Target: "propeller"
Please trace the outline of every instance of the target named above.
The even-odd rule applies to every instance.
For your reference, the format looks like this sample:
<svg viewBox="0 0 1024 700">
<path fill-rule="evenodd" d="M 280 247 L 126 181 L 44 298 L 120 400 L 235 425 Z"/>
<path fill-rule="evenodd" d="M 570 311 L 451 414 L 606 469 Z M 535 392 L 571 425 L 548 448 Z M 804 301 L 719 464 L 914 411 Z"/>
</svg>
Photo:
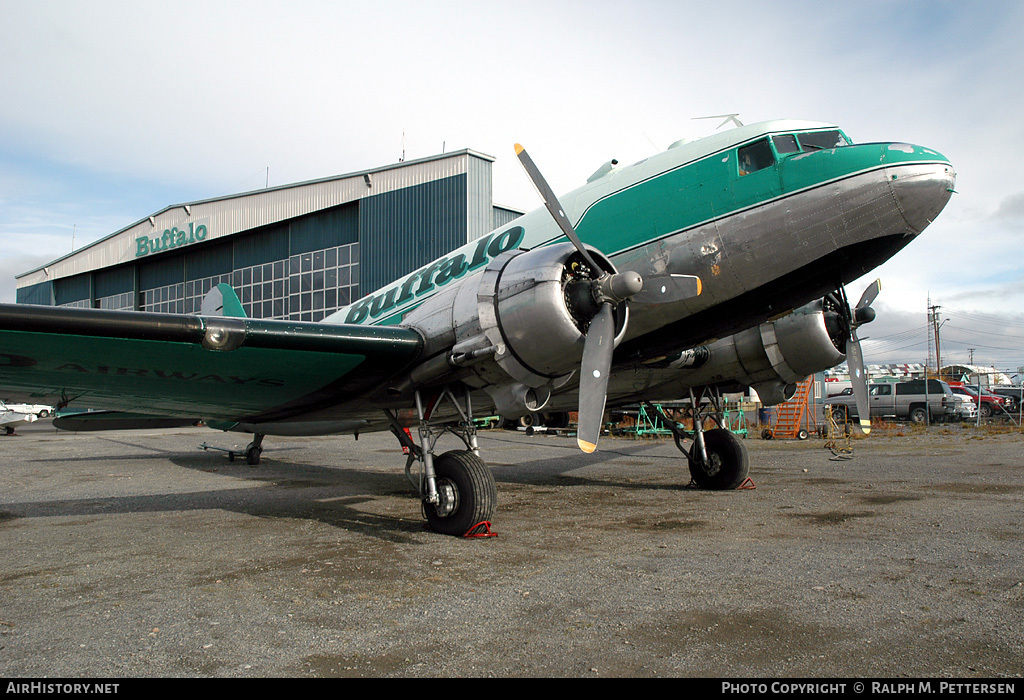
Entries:
<svg viewBox="0 0 1024 700">
<path fill-rule="evenodd" d="M 689 298 L 701 294 L 701 281 L 697 276 L 669 274 L 649 276 L 645 279 L 635 271 L 609 272 L 596 262 L 588 249 L 584 246 L 554 193 L 525 149 L 518 142 L 515 147 L 518 158 L 540 194 L 545 206 L 596 277 L 589 280 L 589 294 L 597 309 L 586 330 L 580 376 L 577 442 L 582 452 L 591 453 L 596 449 L 602 425 L 616 332 L 614 309 L 624 302 L 655 304 L 671 302 Z"/>
<path fill-rule="evenodd" d="M 859 326 L 874 320 L 876 313 L 870 305 L 881 290 L 881 280 L 876 280 L 865 289 L 856 306 L 851 308 L 844 286 L 828 296 L 836 307 L 842 337 L 845 341 L 845 352 L 858 414 L 860 428 L 864 434 L 870 434 L 870 410 L 867 386 L 867 380 L 859 338 L 856 331 Z"/>
</svg>

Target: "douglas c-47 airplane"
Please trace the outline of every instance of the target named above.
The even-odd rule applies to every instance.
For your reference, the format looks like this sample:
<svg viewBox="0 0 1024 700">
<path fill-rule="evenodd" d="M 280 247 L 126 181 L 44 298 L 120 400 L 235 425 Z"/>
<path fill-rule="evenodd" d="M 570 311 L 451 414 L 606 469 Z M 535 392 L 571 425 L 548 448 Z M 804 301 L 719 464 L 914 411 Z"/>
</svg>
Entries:
<svg viewBox="0 0 1024 700">
<path fill-rule="evenodd" d="M 766 406 L 786 400 L 803 377 L 847 361 L 859 406 L 868 402 L 857 326 L 873 319 L 877 282 L 853 306 L 843 287 L 890 258 L 919 235 L 947 204 L 956 178 L 949 161 L 934 150 L 902 143 L 855 144 L 836 126 L 808 121 L 773 121 L 734 129 L 674 147 L 627 167 L 602 166 L 585 185 L 557 199 L 524 149 L 515 150 L 546 204 L 316 323 L 247 319 L 227 285 L 210 291 L 198 316 L 0 304 L 0 387 L 5 395 L 47 396 L 50 403 L 105 409 L 54 421 L 72 430 L 174 425 L 201 419 L 214 428 L 255 434 L 245 453 L 250 464 L 258 464 L 264 435 L 311 435 L 391 430 L 410 452 L 407 473 L 420 490 L 428 523 L 437 531 L 460 536 L 491 517 L 497 498 L 494 478 L 479 454 L 472 415 L 522 416 L 535 411 L 578 411 L 578 444 L 586 453 L 596 450 L 605 407 L 753 386 Z M 748 476 L 747 450 L 729 430 L 703 428 L 707 407 L 697 398 L 692 432 L 674 428 L 694 481 L 703 488 L 734 489 Z M 446 430 L 460 436 L 467 449 L 435 454 L 436 439 Z M 405 430 L 418 429 L 418 443 Z"/>
</svg>

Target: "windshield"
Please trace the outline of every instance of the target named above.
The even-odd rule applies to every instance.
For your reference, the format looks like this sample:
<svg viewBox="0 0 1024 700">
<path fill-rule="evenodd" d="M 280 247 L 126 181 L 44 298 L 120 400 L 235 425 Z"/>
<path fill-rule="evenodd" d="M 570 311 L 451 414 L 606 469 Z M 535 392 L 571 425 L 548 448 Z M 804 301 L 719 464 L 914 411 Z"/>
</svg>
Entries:
<svg viewBox="0 0 1024 700">
<path fill-rule="evenodd" d="M 815 150 L 828 149 L 850 145 L 850 142 L 837 130 L 832 130 L 828 131 L 806 132 L 797 135 L 800 144 L 804 151 Z"/>
</svg>

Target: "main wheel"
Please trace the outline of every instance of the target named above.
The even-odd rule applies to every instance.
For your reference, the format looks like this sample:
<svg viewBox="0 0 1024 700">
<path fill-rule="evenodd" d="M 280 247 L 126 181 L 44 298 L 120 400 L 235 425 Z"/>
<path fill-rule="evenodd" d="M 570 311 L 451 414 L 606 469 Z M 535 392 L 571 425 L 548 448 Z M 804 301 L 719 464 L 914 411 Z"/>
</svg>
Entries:
<svg viewBox="0 0 1024 700">
<path fill-rule="evenodd" d="M 730 431 L 723 429 L 716 429 L 703 432 L 704 443 L 707 456 L 707 463 L 701 463 L 697 455 L 696 445 L 691 446 L 689 464 L 690 475 L 700 488 L 711 490 L 726 490 L 738 488 L 747 477 L 749 470 L 748 454 L 741 441 Z"/>
<path fill-rule="evenodd" d="M 492 517 L 497 501 L 497 490 L 493 475 L 483 460 L 471 451 L 450 451 L 434 459 L 434 467 L 440 500 L 439 504 L 424 503 L 424 512 L 430 527 L 439 533 L 459 536 L 464 535 L 473 526 Z"/>
</svg>

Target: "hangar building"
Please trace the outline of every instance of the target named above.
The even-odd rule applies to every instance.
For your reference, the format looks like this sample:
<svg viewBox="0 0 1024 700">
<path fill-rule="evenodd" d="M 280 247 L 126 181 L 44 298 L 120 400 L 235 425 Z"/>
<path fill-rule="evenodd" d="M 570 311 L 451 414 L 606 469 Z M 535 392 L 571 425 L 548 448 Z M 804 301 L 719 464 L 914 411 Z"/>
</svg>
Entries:
<svg viewBox="0 0 1024 700">
<path fill-rule="evenodd" d="M 17 277 L 17 301 L 21 303 L 196 314 L 207 290 L 225 281 L 236 290 L 249 317 L 316 321 L 370 292 L 523 214 L 517 211 L 492 205 L 492 157 L 467 149 L 350 174 L 170 206 L 100 240 Z"/>
</svg>

